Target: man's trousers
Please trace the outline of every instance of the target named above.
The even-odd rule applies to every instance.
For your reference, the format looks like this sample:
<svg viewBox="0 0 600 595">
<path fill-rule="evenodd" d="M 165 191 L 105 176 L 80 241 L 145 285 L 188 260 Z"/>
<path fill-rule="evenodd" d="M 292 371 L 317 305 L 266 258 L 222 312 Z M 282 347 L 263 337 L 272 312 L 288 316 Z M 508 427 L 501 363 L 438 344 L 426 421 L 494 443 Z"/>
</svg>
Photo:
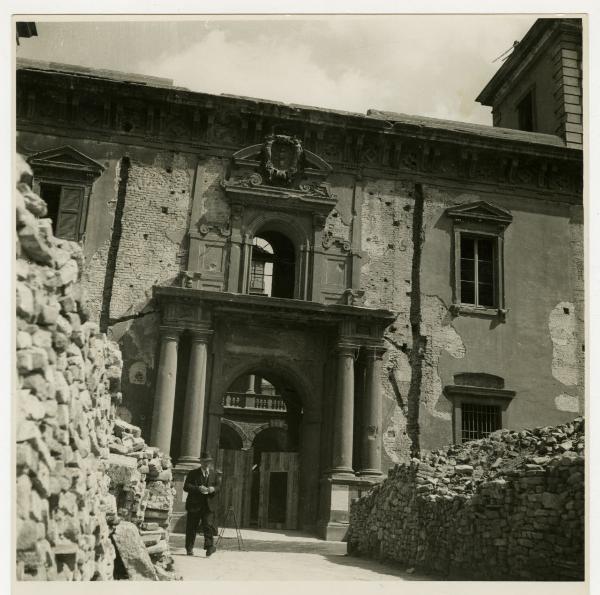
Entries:
<svg viewBox="0 0 600 595">
<path fill-rule="evenodd" d="M 186 525 L 186 538 L 185 543 L 186 551 L 191 551 L 194 546 L 196 535 L 199 525 L 201 525 L 204 538 L 204 550 L 214 545 L 214 536 L 217 531 L 214 525 L 214 512 L 207 510 L 199 510 L 197 511 L 188 511 Z"/>
</svg>

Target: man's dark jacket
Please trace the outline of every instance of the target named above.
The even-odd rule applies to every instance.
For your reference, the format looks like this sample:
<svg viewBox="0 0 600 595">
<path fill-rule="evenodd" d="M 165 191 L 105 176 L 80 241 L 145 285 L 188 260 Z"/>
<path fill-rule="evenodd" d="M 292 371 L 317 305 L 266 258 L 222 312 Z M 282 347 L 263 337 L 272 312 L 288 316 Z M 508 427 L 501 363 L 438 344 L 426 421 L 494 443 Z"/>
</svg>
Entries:
<svg viewBox="0 0 600 595">
<path fill-rule="evenodd" d="M 218 493 L 221 485 L 221 474 L 210 467 L 208 471 L 208 477 L 204 476 L 200 467 L 189 472 L 184 483 L 183 490 L 188 493 L 186 501 L 186 511 L 207 511 L 214 512 L 217 506 L 217 502 L 215 497 Z M 200 493 L 200 486 L 210 487 L 214 487 L 214 492 L 210 494 L 204 494 Z"/>
</svg>

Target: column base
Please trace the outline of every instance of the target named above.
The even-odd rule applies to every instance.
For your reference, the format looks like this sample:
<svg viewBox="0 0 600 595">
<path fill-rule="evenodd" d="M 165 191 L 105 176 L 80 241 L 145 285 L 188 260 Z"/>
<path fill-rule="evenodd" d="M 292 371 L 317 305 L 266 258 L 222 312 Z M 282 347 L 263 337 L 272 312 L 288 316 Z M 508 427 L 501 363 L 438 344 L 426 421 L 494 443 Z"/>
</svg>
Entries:
<svg viewBox="0 0 600 595">
<path fill-rule="evenodd" d="M 356 476 L 367 479 L 368 478 L 377 478 L 381 477 L 384 473 L 380 470 L 376 469 L 363 469 L 356 472 Z"/>
<path fill-rule="evenodd" d="M 181 511 L 179 512 L 175 512 L 172 514 L 169 526 L 169 532 L 179 534 L 185 534 L 187 515 L 186 511 Z"/>
<path fill-rule="evenodd" d="M 355 472 L 352 468 L 346 467 L 335 467 L 337 468 L 332 468 L 326 471 L 326 476 L 333 478 L 341 477 L 339 478 L 348 478 L 355 477 Z"/>
<path fill-rule="evenodd" d="M 199 457 L 189 456 L 182 456 L 177 460 L 176 467 L 183 470 L 189 470 L 194 469 L 200 466 L 200 461 Z"/>
<path fill-rule="evenodd" d="M 349 526 L 351 504 L 353 500 L 362 496 L 383 479 L 383 474 L 376 476 L 366 476 L 356 477 L 353 472 L 349 474 L 348 470 L 342 470 L 341 474 L 336 470 L 331 470 L 321 480 L 321 496 L 319 518 L 319 536 L 327 540 L 334 540 L 343 541 Z"/>
<path fill-rule="evenodd" d="M 322 539 L 328 541 L 345 541 L 349 526 L 349 523 L 339 522 L 329 522 L 319 526 L 318 536 Z"/>
</svg>

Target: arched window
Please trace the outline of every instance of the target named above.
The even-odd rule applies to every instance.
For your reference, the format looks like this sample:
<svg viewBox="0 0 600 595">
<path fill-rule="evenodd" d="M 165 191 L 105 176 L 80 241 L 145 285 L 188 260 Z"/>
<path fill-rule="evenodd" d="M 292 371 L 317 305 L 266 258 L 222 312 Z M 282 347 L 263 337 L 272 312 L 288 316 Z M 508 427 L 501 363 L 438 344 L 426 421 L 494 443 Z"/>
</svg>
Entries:
<svg viewBox="0 0 600 595">
<path fill-rule="evenodd" d="M 253 241 L 251 269 L 249 289 L 249 293 L 263 295 L 271 296 L 272 288 L 273 265 L 274 253 L 272 246 L 264 239 L 260 237 L 255 237 Z"/>
<path fill-rule="evenodd" d="M 284 298 L 294 298 L 295 280 L 295 253 L 293 243 L 284 235 L 275 231 L 265 231 L 256 235 L 253 241 L 249 287 L 249 293 L 253 294 Z"/>
</svg>

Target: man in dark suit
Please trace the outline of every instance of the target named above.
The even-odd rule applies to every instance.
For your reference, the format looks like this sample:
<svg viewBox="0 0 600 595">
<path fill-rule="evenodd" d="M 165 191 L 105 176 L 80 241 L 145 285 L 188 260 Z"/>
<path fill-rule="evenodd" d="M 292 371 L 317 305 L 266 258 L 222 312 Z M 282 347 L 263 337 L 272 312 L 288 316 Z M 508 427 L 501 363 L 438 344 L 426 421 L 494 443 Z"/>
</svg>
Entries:
<svg viewBox="0 0 600 595">
<path fill-rule="evenodd" d="M 199 467 L 189 472 L 185 480 L 183 489 L 188 495 L 186 501 L 187 520 L 186 525 L 186 537 L 185 544 L 187 555 L 193 555 L 193 550 L 196 534 L 199 524 L 201 524 L 204 537 L 204 547 L 207 557 L 212 555 L 216 550 L 214 543 L 214 537 L 217 532 L 215 525 L 215 513 L 217 502 L 215 497 L 221 487 L 221 473 L 216 471 L 212 464 L 212 457 L 207 453 L 202 453 Z"/>
</svg>

